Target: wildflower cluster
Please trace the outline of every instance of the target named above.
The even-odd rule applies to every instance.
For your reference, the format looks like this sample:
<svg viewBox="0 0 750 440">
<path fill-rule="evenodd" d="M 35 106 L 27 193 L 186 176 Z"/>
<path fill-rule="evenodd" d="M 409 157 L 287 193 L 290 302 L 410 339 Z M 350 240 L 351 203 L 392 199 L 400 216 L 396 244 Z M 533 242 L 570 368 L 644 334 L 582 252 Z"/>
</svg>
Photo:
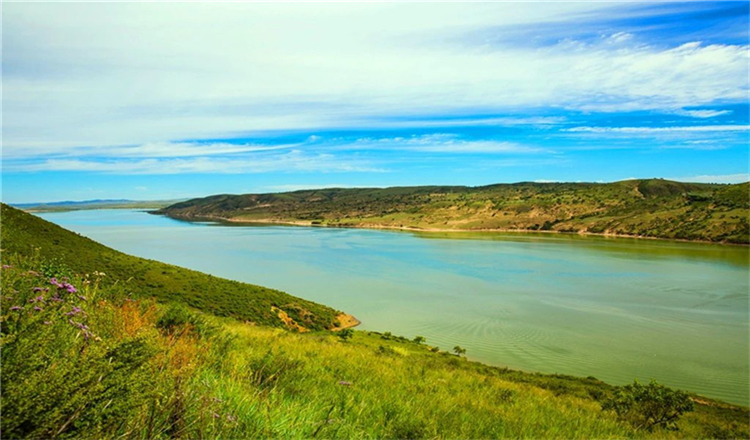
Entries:
<svg viewBox="0 0 750 440">
<path fill-rule="evenodd" d="M 11 265 L 3 265 L 2 270 L 9 271 L 6 275 L 19 281 L 16 285 L 21 291 L 12 290 L 19 296 L 14 298 L 3 294 L 3 303 L 10 305 L 6 310 L 15 314 L 3 319 L 5 325 L 10 325 L 16 328 L 41 323 L 46 326 L 53 325 L 57 322 L 64 322 L 81 331 L 85 340 L 92 338 L 98 339 L 82 319 L 87 318 L 87 313 L 78 305 L 73 303 L 80 301 L 87 301 L 87 297 L 83 295 L 68 277 L 47 277 L 40 273 L 32 270 L 25 271 L 17 270 Z M 35 287 L 22 287 L 30 284 Z"/>
</svg>

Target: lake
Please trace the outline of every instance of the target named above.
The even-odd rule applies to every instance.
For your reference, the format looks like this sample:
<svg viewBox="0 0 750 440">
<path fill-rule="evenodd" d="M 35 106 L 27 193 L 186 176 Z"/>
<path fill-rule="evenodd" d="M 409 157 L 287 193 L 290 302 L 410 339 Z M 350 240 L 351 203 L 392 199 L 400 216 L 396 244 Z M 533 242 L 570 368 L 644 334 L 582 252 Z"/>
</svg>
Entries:
<svg viewBox="0 0 750 440">
<path fill-rule="evenodd" d="M 456 344 L 465 348 L 470 359 L 521 370 L 595 377 L 615 385 L 654 378 L 661 383 L 747 406 L 749 402 L 749 332 L 748 315 L 750 250 L 746 247 L 634 239 L 572 236 L 560 234 L 440 233 L 421 234 L 375 230 L 274 226 L 244 226 L 183 222 L 134 210 L 96 210 L 38 214 L 42 217 L 126 253 L 282 290 L 351 313 L 362 321 L 361 329 L 391 332 L 396 335 L 426 337 L 427 343 L 450 351 Z"/>
</svg>

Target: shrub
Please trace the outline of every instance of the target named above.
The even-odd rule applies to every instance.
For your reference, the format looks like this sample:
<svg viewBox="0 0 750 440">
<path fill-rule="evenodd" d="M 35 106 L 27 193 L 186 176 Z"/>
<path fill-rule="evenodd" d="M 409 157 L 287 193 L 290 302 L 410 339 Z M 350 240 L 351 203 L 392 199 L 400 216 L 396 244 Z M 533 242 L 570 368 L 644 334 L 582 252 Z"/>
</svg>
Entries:
<svg viewBox="0 0 750 440">
<path fill-rule="evenodd" d="M 647 385 L 640 384 L 637 380 L 632 384 L 617 388 L 612 398 L 605 401 L 602 405 L 602 409 L 614 411 L 621 419 L 627 421 L 637 429 L 645 429 L 649 431 L 658 426 L 662 426 L 668 429 L 676 429 L 676 422 L 683 413 L 693 411 L 694 405 L 688 394 L 682 391 L 672 389 L 660 384 L 653 380 Z"/>
<path fill-rule="evenodd" d="M 73 274 L 72 270 L 63 262 L 58 258 L 53 258 L 51 259 L 47 259 L 41 262 L 40 267 L 40 272 L 48 278 L 71 278 Z"/>
<path fill-rule="evenodd" d="M 337 332 L 337 336 L 343 341 L 345 341 L 352 338 L 354 333 L 352 329 L 346 328 L 348 329 L 343 329 Z"/>
<path fill-rule="evenodd" d="M 180 303 L 172 303 L 157 321 L 156 326 L 167 333 L 175 333 L 183 331 L 188 328 L 194 329 L 200 335 L 204 336 L 213 331 L 213 328 L 207 324 L 203 318 L 196 313 L 192 311 L 186 306 Z"/>
</svg>

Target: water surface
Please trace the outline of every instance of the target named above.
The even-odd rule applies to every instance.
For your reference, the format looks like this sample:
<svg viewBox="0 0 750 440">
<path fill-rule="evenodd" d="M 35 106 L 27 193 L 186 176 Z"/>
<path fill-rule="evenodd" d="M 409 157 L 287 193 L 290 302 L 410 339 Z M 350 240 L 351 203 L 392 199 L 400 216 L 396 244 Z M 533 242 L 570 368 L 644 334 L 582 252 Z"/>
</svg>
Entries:
<svg viewBox="0 0 750 440">
<path fill-rule="evenodd" d="M 537 234 L 419 234 L 374 230 L 271 226 L 255 227 L 183 222 L 134 210 L 95 210 L 44 214 L 40 216 L 121 251 L 230 278 L 275 288 L 355 314 L 362 322 L 361 328 L 427 338 L 428 343 L 449 350 L 457 344 L 467 349 L 469 358 L 521 370 L 591 376 L 616 384 L 649 379 L 735 403 L 749 405 L 748 247 L 662 241 Z"/>
</svg>

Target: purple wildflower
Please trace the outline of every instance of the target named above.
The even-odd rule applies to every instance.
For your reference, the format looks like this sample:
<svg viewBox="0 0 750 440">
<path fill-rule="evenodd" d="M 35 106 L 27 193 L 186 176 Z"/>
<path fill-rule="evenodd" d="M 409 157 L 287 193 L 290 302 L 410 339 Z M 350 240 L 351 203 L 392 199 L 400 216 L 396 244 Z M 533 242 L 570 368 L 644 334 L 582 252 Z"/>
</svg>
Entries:
<svg viewBox="0 0 750 440">
<path fill-rule="evenodd" d="M 34 287 L 33 290 L 34 293 L 43 292 L 44 290 L 44 288 L 40 287 Z"/>
<path fill-rule="evenodd" d="M 82 309 L 76 306 L 73 306 L 71 311 L 66 313 L 65 314 L 65 315 L 70 316 L 74 316 L 78 314 L 83 312 L 84 313 Z"/>
<path fill-rule="evenodd" d="M 3 270 L 4 269 L 8 269 L 13 267 L 10 265 L 2 265 Z"/>
<path fill-rule="evenodd" d="M 344 380 L 340 381 L 339 380 L 338 384 L 343 386 L 347 386 L 347 387 L 352 385 L 352 383 L 348 381 L 342 381 Z"/>
<path fill-rule="evenodd" d="M 221 416 L 219 414 L 215 413 L 213 413 L 213 417 L 216 418 L 220 418 Z"/>
<path fill-rule="evenodd" d="M 50 284 L 51 284 L 59 288 L 63 288 L 64 287 L 63 284 L 58 281 L 57 278 L 52 278 L 49 280 Z"/>
<path fill-rule="evenodd" d="M 38 306 L 34 306 L 33 308 L 35 311 L 39 311 L 43 310 L 42 308 Z"/>
<path fill-rule="evenodd" d="M 75 322 L 76 321 L 72 321 L 72 319 L 68 319 L 68 322 L 72 325 L 82 330 L 86 331 L 90 330 L 88 326 L 84 324 Z"/>
<path fill-rule="evenodd" d="M 77 289 L 72 285 L 66 282 L 67 283 L 63 283 L 63 287 L 70 293 L 76 293 L 77 291 Z"/>
<path fill-rule="evenodd" d="M 9 309 L 15 311 L 19 310 L 23 310 L 23 307 L 19 306 L 13 306 Z"/>
<path fill-rule="evenodd" d="M 52 301 L 58 302 L 62 302 L 65 301 L 56 294 L 58 293 L 56 293 L 49 299 Z"/>
<path fill-rule="evenodd" d="M 82 300 L 83 301 L 87 301 L 87 298 L 86 297 L 82 295 L 78 295 L 78 298 Z"/>
<path fill-rule="evenodd" d="M 43 302 L 44 300 L 43 296 L 41 295 L 38 296 L 29 300 L 30 303 L 39 302 Z"/>
</svg>

